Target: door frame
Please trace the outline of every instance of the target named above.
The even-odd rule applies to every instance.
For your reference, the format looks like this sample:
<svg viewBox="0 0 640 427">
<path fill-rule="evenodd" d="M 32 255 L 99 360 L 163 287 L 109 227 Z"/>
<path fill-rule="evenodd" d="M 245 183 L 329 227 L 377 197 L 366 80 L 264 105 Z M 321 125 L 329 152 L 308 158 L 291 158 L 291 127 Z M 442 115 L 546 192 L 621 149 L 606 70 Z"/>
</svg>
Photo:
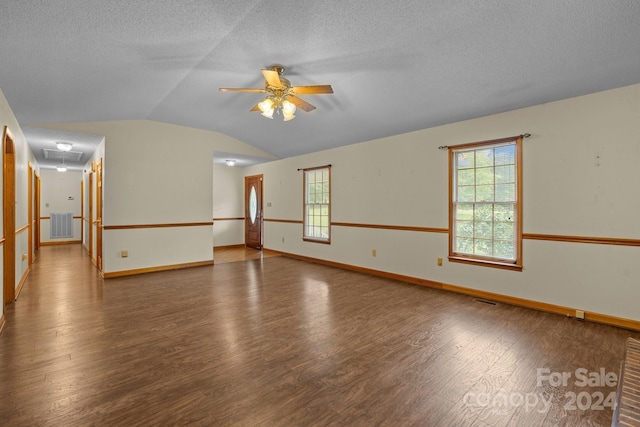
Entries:
<svg viewBox="0 0 640 427">
<path fill-rule="evenodd" d="M 41 217 L 41 200 L 40 202 L 41 194 L 41 180 L 40 175 L 34 172 L 35 182 L 34 207 L 34 217 L 35 221 L 34 234 L 34 256 L 36 252 L 37 253 L 40 247 L 40 243 Z"/>
<path fill-rule="evenodd" d="M 33 211 L 33 203 L 34 193 L 33 188 L 34 184 L 33 175 L 34 175 L 33 168 L 30 161 L 28 164 L 28 184 L 27 182 L 28 190 L 28 267 L 33 263 L 34 244 L 33 246 L 33 228 L 34 224 Z"/>
<path fill-rule="evenodd" d="M 102 245 L 103 217 L 102 219 L 103 211 L 102 207 L 103 205 L 103 188 L 102 159 L 99 159 L 96 163 L 96 255 L 97 267 L 100 272 L 103 272 L 102 253 Z"/>
<path fill-rule="evenodd" d="M 255 249 L 262 250 L 264 242 L 263 241 L 263 207 L 264 191 L 263 174 L 258 174 L 260 175 L 245 176 L 244 191 L 244 243 L 245 247 L 250 247 Z M 256 221 L 259 227 L 259 244 L 256 246 L 248 245 L 248 236 L 249 230 L 252 225 L 251 219 L 249 213 L 249 201 L 250 197 L 249 186 L 250 181 L 258 179 L 260 184 L 257 210 Z"/>
<path fill-rule="evenodd" d="M 15 202 L 15 148 L 14 137 L 6 125 L 3 134 L 3 226 L 4 238 L 3 261 L 3 292 L 4 297 L 3 312 L 4 314 L 4 306 L 13 303 L 15 299 Z"/>
<path fill-rule="evenodd" d="M 90 259 L 97 265 L 97 262 L 94 257 L 93 242 L 94 238 L 94 175 L 95 163 L 92 163 L 92 168 L 88 175 L 88 225 L 89 223 L 88 232 L 88 251 Z"/>
</svg>

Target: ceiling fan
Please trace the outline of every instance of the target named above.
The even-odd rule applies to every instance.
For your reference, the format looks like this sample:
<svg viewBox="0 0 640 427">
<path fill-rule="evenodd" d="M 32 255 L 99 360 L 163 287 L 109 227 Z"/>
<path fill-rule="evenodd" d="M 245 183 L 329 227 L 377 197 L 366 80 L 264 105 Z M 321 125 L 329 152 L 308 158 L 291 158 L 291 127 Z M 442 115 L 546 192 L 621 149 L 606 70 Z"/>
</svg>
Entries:
<svg viewBox="0 0 640 427">
<path fill-rule="evenodd" d="M 283 116 L 284 121 L 292 120 L 295 116 L 296 107 L 301 109 L 307 113 L 317 108 L 296 95 L 329 94 L 333 93 L 332 85 L 292 86 L 290 82 L 282 76 L 285 69 L 280 65 L 275 65 L 267 69 L 262 70 L 265 80 L 265 85 L 264 89 L 254 88 L 220 88 L 220 92 L 238 92 L 267 93 L 268 95 L 261 101 L 253 107 L 250 111 L 260 111 L 263 116 L 272 119 L 274 112 L 281 112 Z"/>
</svg>

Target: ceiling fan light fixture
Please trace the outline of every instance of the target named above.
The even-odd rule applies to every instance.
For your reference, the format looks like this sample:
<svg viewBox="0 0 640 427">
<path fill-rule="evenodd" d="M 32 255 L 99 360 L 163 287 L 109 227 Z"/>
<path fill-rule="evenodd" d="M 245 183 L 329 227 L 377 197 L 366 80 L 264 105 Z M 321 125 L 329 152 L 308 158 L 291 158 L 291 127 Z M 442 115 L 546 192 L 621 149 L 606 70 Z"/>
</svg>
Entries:
<svg viewBox="0 0 640 427">
<path fill-rule="evenodd" d="M 72 148 L 72 144 L 70 143 L 62 142 L 57 142 L 56 145 L 57 149 L 64 152 L 70 151 Z"/>
<path fill-rule="evenodd" d="M 275 104 L 274 100 L 270 97 L 265 97 L 262 101 L 258 103 L 258 107 L 262 113 L 271 112 L 273 112 Z"/>
<path fill-rule="evenodd" d="M 284 115 L 289 115 L 293 116 L 296 110 L 296 105 L 291 102 L 290 101 L 285 99 L 282 103 L 282 111 Z"/>
<path fill-rule="evenodd" d="M 262 116 L 273 120 L 274 112 L 278 115 L 282 114 L 284 121 L 289 121 L 295 118 L 295 114 L 297 107 L 307 113 L 313 111 L 316 107 L 302 99 L 297 95 L 333 94 L 333 88 L 329 85 L 292 86 L 289 80 L 283 77 L 284 67 L 280 65 L 274 65 L 269 69 L 263 69 L 262 73 L 265 79 L 265 84 L 264 88 L 218 88 L 222 92 L 238 92 L 265 93 L 269 94 L 257 104 L 249 110 L 255 112 L 260 111 Z"/>
<path fill-rule="evenodd" d="M 67 171 L 67 167 L 63 164 L 59 165 L 56 168 L 58 172 L 65 172 Z"/>
</svg>

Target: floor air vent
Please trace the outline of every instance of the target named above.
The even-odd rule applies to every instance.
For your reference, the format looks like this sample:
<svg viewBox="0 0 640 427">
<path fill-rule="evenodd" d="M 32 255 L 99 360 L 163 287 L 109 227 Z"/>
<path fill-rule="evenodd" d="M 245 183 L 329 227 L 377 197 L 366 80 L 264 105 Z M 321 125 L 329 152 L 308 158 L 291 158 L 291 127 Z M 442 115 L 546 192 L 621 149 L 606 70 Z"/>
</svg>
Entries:
<svg viewBox="0 0 640 427">
<path fill-rule="evenodd" d="M 474 301 L 485 304 L 494 306 L 498 304 L 497 303 L 492 301 L 478 298 L 475 298 Z"/>
</svg>

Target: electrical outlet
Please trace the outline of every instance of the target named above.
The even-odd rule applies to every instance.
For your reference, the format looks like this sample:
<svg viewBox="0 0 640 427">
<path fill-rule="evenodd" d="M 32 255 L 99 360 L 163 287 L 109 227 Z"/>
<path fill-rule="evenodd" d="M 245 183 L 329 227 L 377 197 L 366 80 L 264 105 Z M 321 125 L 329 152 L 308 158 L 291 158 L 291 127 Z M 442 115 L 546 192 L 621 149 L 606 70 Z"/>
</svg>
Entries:
<svg viewBox="0 0 640 427">
<path fill-rule="evenodd" d="M 443 261 L 442 258 L 437 258 L 437 264 L 438 266 L 442 266 L 443 265 Z"/>
<path fill-rule="evenodd" d="M 376 249 L 372 249 L 372 257 L 377 257 L 377 251 Z"/>
<path fill-rule="evenodd" d="M 285 237 L 282 237 L 282 243 L 286 242 L 285 241 Z"/>
<path fill-rule="evenodd" d="M 126 258 L 124 257 L 128 257 L 128 250 L 121 250 L 121 257 Z"/>
<path fill-rule="evenodd" d="M 575 315 L 576 319 L 583 320 L 585 319 L 585 312 L 582 310 L 576 310 L 576 311 Z"/>
</svg>

